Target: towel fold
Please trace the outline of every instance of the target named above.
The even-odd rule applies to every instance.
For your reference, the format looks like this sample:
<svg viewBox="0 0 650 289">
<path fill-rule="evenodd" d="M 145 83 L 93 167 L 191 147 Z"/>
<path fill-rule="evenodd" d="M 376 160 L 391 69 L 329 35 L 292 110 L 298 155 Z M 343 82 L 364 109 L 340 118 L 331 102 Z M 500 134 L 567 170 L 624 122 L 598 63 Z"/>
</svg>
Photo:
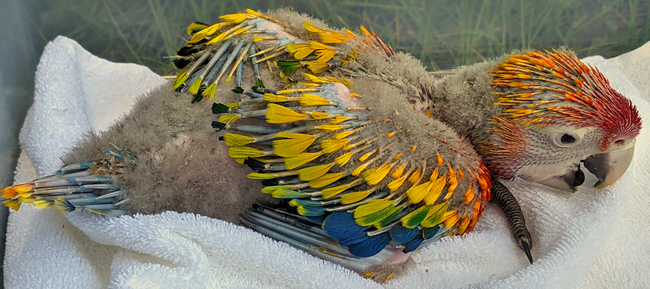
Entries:
<svg viewBox="0 0 650 289">
<path fill-rule="evenodd" d="M 463 236 L 444 238 L 415 252 L 403 272 L 385 284 L 377 284 L 340 267 L 260 235 L 250 230 L 223 221 L 186 213 L 167 212 L 159 215 L 139 215 L 110 218 L 79 212 L 64 215 L 53 209 L 43 211 L 26 206 L 10 214 L 4 267 L 6 288 L 222 288 L 453 288 L 464 286 L 474 288 L 591 288 L 650 287 L 650 227 L 650 216 L 644 207 L 650 197 L 645 191 L 650 185 L 650 134 L 646 127 L 638 138 L 635 156 L 627 174 L 613 186 L 602 190 L 583 188 L 573 194 L 551 192 L 543 187 L 518 180 L 506 184 L 519 200 L 533 238 L 535 263 L 531 266 L 513 240 L 504 217 L 495 206 L 489 205 L 474 231 Z M 127 112 L 137 97 L 166 81 L 146 68 L 137 65 L 112 63 L 93 56 L 75 42 L 59 36 L 46 47 L 36 73 L 36 95 L 20 136 L 23 152 L 20 156 L 16 181 L 21 182 L 54 172 L 61 164 L 60 157 L 81 140 L 87 131 L 101 132 Z M 600 69 L 609 79 L 615 89 L 632 99 L 644 120 L 650 121 L 650 43 L 634 51 L 611 60 L 595 57 L 584 59 Z"/>
</svg>

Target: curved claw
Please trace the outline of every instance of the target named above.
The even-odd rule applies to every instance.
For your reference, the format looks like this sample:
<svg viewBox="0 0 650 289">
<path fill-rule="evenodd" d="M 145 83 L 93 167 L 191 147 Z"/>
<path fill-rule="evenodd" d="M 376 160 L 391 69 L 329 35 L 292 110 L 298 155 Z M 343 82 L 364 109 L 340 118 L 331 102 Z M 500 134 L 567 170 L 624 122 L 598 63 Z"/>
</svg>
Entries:
<svg viewBox="0 0 650 289">
<path fill-rule="evenodd" d="M 525 225 L 525 220 L 519 204 L 508 188 L 497 179 L 493 178 L 492 183 L 493 185 L 491 191 L 492 197 L 490 201 L 496 204 L 503 212 L 508 220 L 514 237 L 518 245 L 526 255 L 530 263 L 533 263 L 532 255 L 530 251 L 532 248 L 532 239 L 530 233 Z"/>
<path fill-rule="evenodd" d="M 533 259 L 530 250 L 532 247 L 532 243 L 530 239 L 523 237 L 518 240 L 519 247 L 523 250 L 527 257 L 531 265 L 532 263 L 533 265 Z"/>
</svg>

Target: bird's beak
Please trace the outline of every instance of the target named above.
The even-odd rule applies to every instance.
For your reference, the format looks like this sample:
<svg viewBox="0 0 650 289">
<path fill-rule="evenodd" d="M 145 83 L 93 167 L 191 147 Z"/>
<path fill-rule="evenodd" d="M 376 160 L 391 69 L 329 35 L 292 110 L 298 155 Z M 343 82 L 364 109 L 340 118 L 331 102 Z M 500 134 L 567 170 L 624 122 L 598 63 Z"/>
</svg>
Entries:
<svg viewBox="0 0 650 289">
<path fill-rule="evenodd" d="M 584 167 L 598 178 L 598 180 L 594 185 L 595 188 L 602 188 L 612 184 L 622 177 L 627 170 L 633 157 L 636 140 L 635 138 L 629 145 L 622 149 L 606 153 L 603 153 L 590 156 L 584 160 Z"/>
<path fill-rule="evenodd" d="M 611 185 L 621 178 L 627 170 L 631 162 L 634 153 L 635 139 L 627 146 L 621 149 L 604 153 L 595 154 L 588 157 L 582 161 L 584 167 L 598 179 L 593 186 L 599 189 Z M 562 176 L 553 177 L 539 182 L 541 184 L 561 190 L 569 192 L 574 192 L 578 186 L 582 185 L 585 180 L 585 176 L 579 166 L 576 171 Z"/>
</svg>

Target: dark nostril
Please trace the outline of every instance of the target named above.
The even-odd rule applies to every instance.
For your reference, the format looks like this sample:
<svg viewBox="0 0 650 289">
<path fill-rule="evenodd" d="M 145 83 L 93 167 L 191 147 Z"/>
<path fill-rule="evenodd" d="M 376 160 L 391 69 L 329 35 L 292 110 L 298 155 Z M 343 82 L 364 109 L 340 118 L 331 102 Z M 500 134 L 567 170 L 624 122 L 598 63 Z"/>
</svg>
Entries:
<svg viewBox="0 0 650 289">
<path fill-rule="evenodd" d="M 620 139 L 614 142 L 616 143 L 614 144 L 618 145 L 622 145 L 624 142 L 624 140 Z"/>
</svg>

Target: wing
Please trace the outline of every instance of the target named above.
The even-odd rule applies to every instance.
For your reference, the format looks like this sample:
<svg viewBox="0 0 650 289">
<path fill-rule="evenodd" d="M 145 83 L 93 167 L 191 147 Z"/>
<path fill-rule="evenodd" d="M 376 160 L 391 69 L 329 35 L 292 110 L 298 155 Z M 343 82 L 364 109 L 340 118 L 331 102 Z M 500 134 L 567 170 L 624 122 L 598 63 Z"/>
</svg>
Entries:
<svg viewBox="0 0 650 289">
<path fill-rule="evenodd" d="M 388 77 L 371 70 L 381 66 L 378 62 L 403 62 L 378 38 L 364 30 L 359 36 L 348 30 L 336 31 L 314 25 L 310 19 L 271 17 L 249 10 L 245 13 L 223 16 L 223 22 L 211 26 L 199 24 L 200 29 L 191 30 L 192 39 L 179 51 L 179 59 L 198 59 L 186 64 L 189 68 L 178 75 L 173 88 L 197 94 L 197 99 L 213 96 L 213 90 L 225 75 L 227 83 L 234 73 L 237 84 L 236 92 L 246 95 L 242 101 L 230 103 L 215 103 L 211 110 L 219 116 L 212 127 L 228 131 L 221 139 L 230 147 L 229 156 L 255 170 L 247 177 L 260 180 L 265 186 L 262 192 L 287 201 L 294 211 L 287 211 L 258 206 L 242 216 L 244 223 L 265 234 L 360 272 L 367 272 L 380 261 L 395 258 L 394 253 L 408 254 L 422 244 L 446 236 L 466 233 L 474 227 L 490 197 L 490 179 L 486 168 L 471 146 L 446 125 L 414 109 L 399 79 Z M 287 83 L 286 87 L 267 88 L 270 79 L 261 79 L 259 65 L 270 60 Z M 246 74 L 242 62 L 250 58 L 256 80 L 251 91 L 244 91 L 239 74 Z M 185 51 L 199 51 L 185 57 Z M 354 83 L 344 76 L 355 76 Z"/>
<path fill-rule="evenodd" d="M 450 134 L 451 129 L 434 120 L 421 116 L 431 123 L 429 131 L 417 127 L 409 128 L 406 118 L 421 119 L 406 114 L 402 116 L 388 115 L 363 101 L 350 99 L 344 85 L 327 83 L 311 93 L 274 91 L 267 90 L 265 96 L 227 105 L 215 104 L 215 111 L 220 113 L 219 121 L 213 122 L 216 128 L 229 130 L 222 139 L 230 147 L 228 155 L 255 170 L 247 177 L 261 180 L 266 187 L 261 191 L 276 198 L 287 199 L 296 212 L 311 222 L 322 225 L 323 233 L 337 240 L 339 246 L 348 247 L 349 253 L 358 257 L 370 257 L 378 253 L 393 241 L 403 247 L 405 253 L 415 250 L 426 240 L 436 240 L 442 236 L 466 233 L 473 228 L 489 198 L 490 181 L 486 169 L 470 146 L 457 136 Z"/>
<path fill-rule="evenodd" d="M 305 69 L 314 75 L 347 65 L 356 60 L 362 52 L 367 55 L 371 54 L 386 60 L 395 55 L 394 51 L 383 43 L 377 36 L 372 34 L 362 27 L 362 35 L 357 35 L 349 30 L 336 31 L 317 27 L 312 22 L 323 23 L 287 10 L 278 10 L 274 12 L 276 17 L 270 17 L 248 9 L 246 13 L 242 13 L 220 16 L 222 22 L 212 25 L 195 22 L 188 27 L 188 33 L 192 38 L 178 51 L 173 64 L 181 70 L 174 81 L 173 88 L 196 96 L 195 100 L 199 101 L 204 97 L 214 98 L 219 84 L 230 83 L 234 78 L 238 93 L 243 91 L 242 86 L 245 75 L 254 74 L 256 88 L 264 88 L 263 71 L 268 68 L 271 77 L 277 74 L 288 82 L 293 81 L 289 76 L 296 71 Z"/>
</svg>

